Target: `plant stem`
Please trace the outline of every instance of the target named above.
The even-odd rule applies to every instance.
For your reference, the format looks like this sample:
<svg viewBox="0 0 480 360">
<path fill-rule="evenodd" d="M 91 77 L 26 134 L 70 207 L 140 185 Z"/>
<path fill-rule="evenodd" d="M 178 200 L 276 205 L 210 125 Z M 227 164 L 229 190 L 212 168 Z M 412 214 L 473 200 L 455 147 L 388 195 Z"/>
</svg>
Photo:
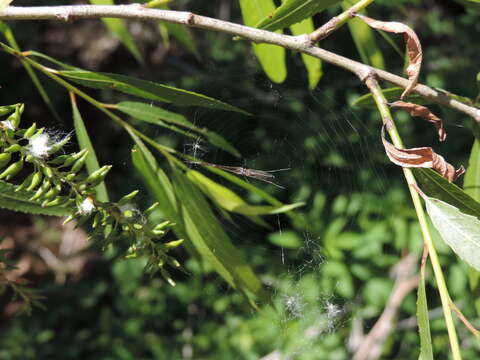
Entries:
<svg viewBox="0 0 480 360">
<path fill-rule="evenodd" d="M 406 179 L 416 212 L 424 241 L 428 251 L 441 300 L 445 320 L 448 332 L 452 354 L 454 360 L 461 360 L 461 355 L 457 336 L 450 306 L 450 298 L 441 266 L 432 239 L 428 225 L 426 215 L 420 199 L 419 195 L 413 186 L 416 186 L 416 181 L 412 171 L 408 168 L 403 168 L 404 175 Z M 374 76 L 368 76 L 365 81 L 372 94 L 382 118 L 383 123 L 386 127 L 394 145 L 399 148 L 404 148 L 403 144 L 395 125 L 389 108 L 387 102 L 377 81 Z"/>
</svg>

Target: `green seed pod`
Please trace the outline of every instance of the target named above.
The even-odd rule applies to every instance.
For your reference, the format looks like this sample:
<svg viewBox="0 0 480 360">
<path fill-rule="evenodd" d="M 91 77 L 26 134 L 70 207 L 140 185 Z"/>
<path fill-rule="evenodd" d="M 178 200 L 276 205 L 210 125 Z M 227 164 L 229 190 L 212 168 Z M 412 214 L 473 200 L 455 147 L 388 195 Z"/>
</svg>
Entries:
<svg viewBox="0 0 480 360">
<path fill-rule="evenodd" d="M 71 165 L 87 153 L 88 153 L 88 149 L 84 149 L 79 152 L 71 155 L 68 155 L 68 157 L 64 162 L 62 166 L 63 167 L 67 167 Z"/>
<path fill-rule="evenodd" d="M 183 239 L 178 239 L 180 240 L 176 240 L 168 242 L 164 244 L 163 245 L 163 246 L 167 251 L 173 248 L 175 248 L 181 245 L 184 241 Z"/>
<path fill-rule="evenodd" d="M 53 154 L 57 152 L 66 144 L 71 140 L 70 136 L 67 136 L 58 142 L 52 145 L 51 150 L 50 148 L 49 154 Z"/>
<path fill-rule="evenodd" d="M 64 220 L 63 225 L 67 225 L 66 224 L 76 218 L 75 217 L 74 215 L 70 215 Z"/>
<path fill-rule="evenodd" d="M 32 201 L 39 199 L 41 197 L 50 189 L 51 185 L 50 181 L 45 181 L 39 188 L 37 191 L 29 200 Z"/>
<path fill-rule="evenodd" d="M 28 185 L 27 191 L 33 191 L 41 182 L 43 178 L 43 175 L 41 171 L 39 171 L 33 174 L 32 180 L 29 186 Z"/>
<path fill-rule="evenodd" d="M 35 134 L 36 130 L 37 130 L 36 123 L 33 123 L 25 132 L 23 136 L 23 137 L 27 139 L 31 137 Z"/>
<path fill-rule="evenodd" d="M 93 223 L 92 224 L 92 228 L 96 228 L 100 223 L 101 222 L 102 216 L 101 212 L 98 212 L 94 217 Z"/>
<path fill-rule="evenodd" d="M 29 163 L 34 163 L 36 158 L 33 155 L 29 154 L 25 157 L 25 161 Z"/>
<path fill-rule="evenodd" d="M 35 173 L 31 173 L 31 174 L 27 176 L 23 182 L 15 189 L 15 192 L 18 192 L 25 189 L 31 182 L 33 178 L 34 174 Z"/>
<path fill-rule="evenodd" d="M 12 164 L 3 171 L 0 175 L 0 179 L 2 179 L 6 178 L 7 180 L 11 178 L 16 175 L 16 174 L 22 170 L 24 163 L 23 161 L 19 161 Z"/>
<path fill-rule="evenodd" d="M 45 176 L 45 177 L 50 178 L 52 178 L 54 175 L 52 168 L 51 168 L 47 166 L 42 166 L 41 169 Z"/>
<path fill-rule="evenodd" d="M 166 232 L 162 230 L 158 230 L 152 229 L 151 232 L 152 235 L 156 237 L 164 235 Z"/>
<path fill-rule="evenodd" d="M 171 225 L 172 224 L 169 220 L 165 221 L 157 225 L 152 229 L 154 230 L 162 230 Z"/>
<path fill-rule="evenodd" d="M 156 202 L 153 204 L 148 208 L 144 211 L 144 215 L 147 216 L 151 214 L 159 205 L 159 202 Z"/>
<path fill-rule="evenodd" d="M 10 162 L 11 158 L 11 153 L 4 153 L 0 154 L 0 169 L 1 169 L 7 165 Z"/>
<path fill-rule="evenodd" d="M 135 223 L 132 225 L 133 229 L 137 230 L 141 230 L 143 229 L 143 225 L 138 223 Z"/>
<path fill-rule="evenodd" d="M 16 106 L 15 111 L 14 113 L 10 115 L 7 119 L 8 122 L 9 120 L 15 129 L 18 128 L 24 108 L 24 104 L 19 104 L 19 106 Z"/>
<path fill-rule="evenodd" d="M 68 203 L 70 199 L 68 197 L 64 196 L 59 196 L 52 200 L 46 200 L 40 205 L 43 207 L 47 207 L 64 205 Z"/>
<path fill-rule="evenodd" d="M 13 144 L 4 149 L 5 154 L 6 153 L 11 153 L 20 151 L 22 148 L 22 146 L 18 144 Z"/>
<path fill-rule="evenodd" d="M 91 187 L 97 185 L 104 180 L 105 177 L 112 167 L 111 165 L 107 165 L 98 169 L 89 175 L 85 180 L 86 183 L 90 183 Z"/>
<path fill-rule="evenodd" d="M 136 190 L 124 196 L 119 200 L 117 204 L 120 206 L 124 205 L 130 202 L 139 192 L 139 190 Z"/>
<path fill-rule="evenodd" d="M 84 153 L 84 155 L 79 158 L 74 164 L 71 168 L 71 172 L 74 173 L 78 172 L 84 165 L 87 157 L 88 155 L 88 151 Z"/>
<path fill-rule="evenodd" d="M 54 165 L 59 165 L 64 163 L 67 159 L 71 157 L 71 155 L 60 155 L 53 159 L 48 161 L 49 164 Z"/>
<path fill-rule="evenodd" d="M 57 184 L 48 191 L 43 197 L 46 200 L 50 200 L 57 196 L 60 193 L 61 189 L 61 185 L 59 184 Z"/>
<path fill-rule="evenodd" d="M 175 281 L 171 278 L 170 274 L 163 268 L 163 263 L 162 266 L 158 266 L 161 268 L 159 270 L 163 278 L 173 287 L 176 285 Z"/>
<path fill-rule="evenodd" d="M 174 258 L 170 256 L 167 256 L 166 259 L 167 259 L 167 263 L 173 267 L 177 268 L 181 267 L 181 264 Z"/>
</svg>

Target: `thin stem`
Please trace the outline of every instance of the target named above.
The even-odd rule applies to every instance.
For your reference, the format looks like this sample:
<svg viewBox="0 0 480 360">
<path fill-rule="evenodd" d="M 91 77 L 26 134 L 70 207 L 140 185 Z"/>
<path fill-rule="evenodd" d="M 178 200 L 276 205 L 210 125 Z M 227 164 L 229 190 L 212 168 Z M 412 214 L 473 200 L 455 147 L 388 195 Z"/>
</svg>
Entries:
<svg viewBox="0 0 480 360">
<path fill-rule="evenodd" d="M 189 12 L 158 9 L 150 9 L 140 4 L 132 4 L 128 5 L 83 5 L 61 6 L 26 7 L 8 6 L 0 11 L 0 20 L 53 20 L 69 22 L 79 19 L 120 18 L 146 20 L 165 21 L 182 24 L 187 26 L 211 30 L 241 37 L 256 43 L 266 43 L 278 45 L 288 49 L 304 53 L 320 59 L 326 62 L 345 69 L 353 73 L 363 80 L 369 73 L 374 72 L 378 78 L 404 88 L 409 85 L 409 81 L 404 78 L 333 53 L 312 44 L 309 34 L 293 36 L 276 33 L 199 15 Z M 473 118 L 480 124 L 480 109 L 455 99 L 443 90 L 437 90 L 418 83 L 412 91 L 427 99 L 464 113 Z M 365 3 L 360 2 L 362 6 L 369 2 L 365 0 Z"/>
<path fill-rule="evenodd" d="M 410 168 L 403 168 L 404 175 L 406 179 L 419 222 L 423 238 L 429 254 L 433 270 L 441 299 L 444 316 L 448 332 L 453 358 L 455 360 L 461 360 L 461 355 L 458 340 L 450 306 L 450 298 L 441 266 L 432 239 L 428 225 L 426 215 L 418 193 L 414 188 L 417 186 L 415 178 Z M 372 94 L 382 118 L 382 120 L 391 138 L 394 145 L 399 148 L 404 148 L 403 144 L 395 125 L 385 97 L 373 74 L 368 76 L 365 81 Z"/>
<path fill-rule="evenodd" d="M 340 14 L 332 18 L 326 23 L 322 26 L 310 34 L 309 37 L 312 44 L 317 42 L 325 38 L 338 29 L 350 20 L 354 15 L 354 14 L 359 12 L 366 8 L 369 5 L 375 1 L 373 0 L 361 0 Z"/>
</svg>

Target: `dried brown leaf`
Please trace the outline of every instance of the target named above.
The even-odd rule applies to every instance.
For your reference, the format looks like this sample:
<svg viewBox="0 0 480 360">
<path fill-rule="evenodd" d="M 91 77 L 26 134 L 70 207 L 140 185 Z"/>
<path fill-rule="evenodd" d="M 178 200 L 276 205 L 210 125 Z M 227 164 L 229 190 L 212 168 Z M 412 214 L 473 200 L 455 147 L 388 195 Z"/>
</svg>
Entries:
<svg viewBox="0 0 480 360">
<path fill-rule="evenodd" d="M 384 130 L 385 126 L 383 126 L 381 131 L 382 141 L 387 155 L 392 162 L 402 167 L 408 168 L 412 167 L 431 168 L 439 173 L 450 182 L 454 181 L 466 171 L 462 166 L 457 170 L 440 155 L 436 154 L 431 147 L 424 147 L 405 149 L 398 148 L 385 139 L 385 132 Z"/>
<path fill-rule="evenodd" d="M 437 130 L 440 141 L 445 141 L 446 137 L 446 132 L 444 128 L 442 120 L 431 112 L 427 107 L 420 105 L 412 103 L 401 101 L 397 101 L 389 104 L 392 107 L 400 108 L 408 112 L 412 116 L 421 117 L 430 122 L 432 122 Z"/>
<path fill-rule="evenodd" d="M 407 25 L 399 22 L 385 22 L 373 19 L 360 14 L 355 14 L 371 27 L 388 32 L 397 33 L 403 33 L 406 45 L 409 62 L 406 72 L 409 78 L 409 83 L 402 94 L 400 99 L 406 99 L 418 82 L 423 54 L 419 39 L 415 32 Z"/>
</svg>

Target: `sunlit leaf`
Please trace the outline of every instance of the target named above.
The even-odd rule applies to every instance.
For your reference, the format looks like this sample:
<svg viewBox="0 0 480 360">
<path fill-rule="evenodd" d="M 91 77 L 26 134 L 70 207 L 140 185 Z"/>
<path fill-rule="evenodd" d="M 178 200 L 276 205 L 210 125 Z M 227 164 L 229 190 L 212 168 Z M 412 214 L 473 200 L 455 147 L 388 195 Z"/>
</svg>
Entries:
<svg viewBox="0 0 480 360">
<path fill-rule="evenodd" d="M 301 53 L 302 60 L 306 68 L 308 73 L 309 89 L 314 89 L 317 85 L 319 81 L 322 76 L 322 64 L 320 59 L 311 56 L 303 53 Z M 311 18 L 307 18 L 302 21 L 298 23 L 291 25 L 290 29 L 293 35 L 297 35 L 306 34 L 313 32 L 314 30 L 313 20 Z"/>
<path fill-rule="evenodd" d="M 89 175 L 100 168 L 97 157 L 86 128 L 83 120 L 77 106 L 75 97 L 72 94 L 71 99 L 72 109 L 74 126 L 75 128 L 75 134 L 81 149 L 87 149 L 88 153 L 85 164 Z M 96 187 L 96 192 L 98 200 L 105 202 L 109 201 L 108 193 L 104 181 L 103 181 L 98 185 Z"/>
<path fill-rule="evenodd" d="M 124 20 L 116 18 L 103 18 L 101 19 L 113 35 L 117 37 L 127 48 L 134 57 L 141 63 L 143 63 L 143 59 L 137 46 L 134 40 L 130 34 L 125 24 Z M 114 5 L 114 0 L 89 0 L 91 4 L 98 5 Z"/>
<path fill-rule="evenodd" d="M 464 191 L 454 184 L 449 182 L 436 172 L 430 169 L 412 169 L 421 186 L 422 191 L 431 197 L 437 198 L 454 206 L 464 213 L 479 217 L 480 219 L 480 203 L 476 201 Z"/>
<path fill-rule="evenodd" d="M 239 289 L 246 294 L 253 294 L 259 296 L 262 292 L 262 286 L 250 267 L 243 259 L 242 255 L 238 249 L 234 247 L 229 238 L 222 228 L 209 207 L 208 203 L 200 192 L 185 176 L 174 170 L 174 176 L 173 176 L 176 193 L 180 201 L 182 218 L 185 227 L 189 238 L 202 256 L 211 263 L 220 275 L 232 286 Z"/>
<path fill-rule="evenodd" d="M 475 139 L 470 155 L 468 167 L 465 174 L 463 187 L 466 193 L 470 195 L 474 199 L 477 201 L 480 201 L 480 139 Z"/>
<path fill-rule="evenodd" d="M 383 70 L 385 66 L 383 55 L 375 40 L 374 33 L 370 27 L 359 19 L 354 18 L 348 21 L 348 25 L 353 39 L 361 58 L 364 63 Z M 354 5 L 355 1 L 351 0 L 344 0 L 342 6 L 344 11 Z M 364 10 L 362 14 L 366 13 Z"/>
<path fill-rule="evenodd" d="M 285 80 L 287 73 L 285 61 L 285 49 L 279 46 L 267 44 L 252 44 L 254 52 L 262 67 L 267 76 L 274 82 L 281 83 Z M 245 25 L 250 26 L 255 26 L 261 19 L 270 14 L 275 10 L 275 6 L 272 0 L 239 0 L 242 14 Z"/>
<path fill-rule="evenodd" d="M 285 0 L 276 10 L 269 13 L 264 14 L 263 18 L 256 24 L 256 27 L 271 31 L 282 29 L 312 16 L 331 6 L 341 2 L 341 0 Z"/>
<path fill-rule="evenodd" d="M 433 198 L 425 197 L 426 207 L 433 224 L 442 238 L 459 257 L 477 270 L 480 270 L 480 221 L 477 217 L 462 213 L 459 209 L 440 200 Z"/>
<path fill-rule="evenodd" d="M 81 85 L 97 89 L 108 89 L 117 91 L 146 99 L 151 100 L 171 103 L 184 106 L 200 106 L 215 109 L 239 112 L 244 114 L 248 113 L 236 107 L 204 95 L 189 91 L 140 79 L 118 74 L 93 72 L 87 71 L 59 71 L 58 74 L 71 80 Z"/>
</svg>

